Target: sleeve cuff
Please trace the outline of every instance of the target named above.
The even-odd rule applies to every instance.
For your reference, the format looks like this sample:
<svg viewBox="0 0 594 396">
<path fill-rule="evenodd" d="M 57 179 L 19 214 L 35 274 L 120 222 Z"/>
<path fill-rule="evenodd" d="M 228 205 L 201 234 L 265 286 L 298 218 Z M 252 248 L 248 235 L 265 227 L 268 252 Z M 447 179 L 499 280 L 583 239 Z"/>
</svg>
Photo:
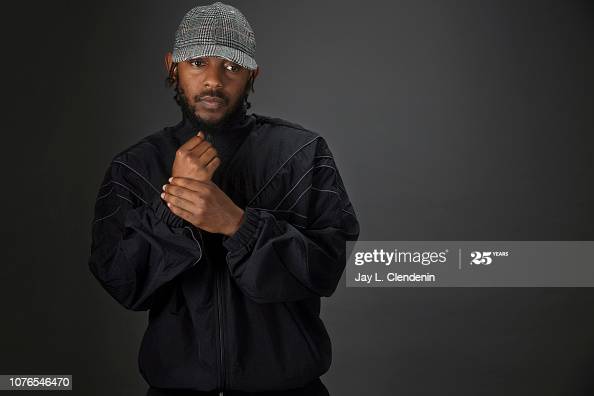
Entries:
<svg viewBox="0 0 594 396">
<path fill-rule="evenodd" d="M 231 237 L 223 236 L 223 246 L 230 252 L 236 252 L 243 248 L 249 248 L 251 242 L 257 233 L 260 222 L 260 214 L 258 210 L 247 206 L 244 211 L 244 216 L 237 231 Z"/>
<path fill-rule="evenodd" d="M 178 216 L 173 213 L 158 194 L 153 199 L 150 204 L 155 213 L 157 217 L 161 219 L 167 224 L 173 227 L 183 227 L 185 220 Z"/>
</svg>

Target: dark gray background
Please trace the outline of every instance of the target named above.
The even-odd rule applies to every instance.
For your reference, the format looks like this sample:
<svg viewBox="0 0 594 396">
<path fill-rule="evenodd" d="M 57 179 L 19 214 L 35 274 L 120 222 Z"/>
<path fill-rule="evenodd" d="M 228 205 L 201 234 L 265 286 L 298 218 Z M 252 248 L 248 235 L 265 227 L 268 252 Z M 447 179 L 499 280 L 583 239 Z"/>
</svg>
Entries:
<svg viewBox="0 0 594 396">
<path fill-rule="evenodd" d="M 257 34 L 257 60 L 261 67 L 252 98 L 254 112 L 285 118 L 321 133 L 329 142 L 361 224 L 360 240 L 594 240 L 593 136 L 594 7 L 591 2 L 447 1 L 285 2 L 287 1 L 230 1 L 245 14 Z M 105 1 L 101 2 L 23 2 L 3 8 L 2 38 L 5 93 L 2 161 L 5 169 L 2 230 L 0 374 L 72 374 L 77 395 L 141 395 L 147 388 L 136 367 L 138 346 L 146 323 L 146 314 L 123 310 L 98 284 L 87 268 L 93 204 L 101 177 L 112 155 L 146 135 L 178 121 L 180 114 L 164 81 L 162 54 L 171 47 L 175 29 L 186 10 L 200 3 L 189 1 Z M 333 341 L 334 358 L 330 371 L 322 378 L 333 395 L 526 395 L 586 395 L 594 392 L 594 289 L 529 288 L 347 289 L 343 281 L 334 296 L 323 300 L 323 317 Z"/>
</svg>

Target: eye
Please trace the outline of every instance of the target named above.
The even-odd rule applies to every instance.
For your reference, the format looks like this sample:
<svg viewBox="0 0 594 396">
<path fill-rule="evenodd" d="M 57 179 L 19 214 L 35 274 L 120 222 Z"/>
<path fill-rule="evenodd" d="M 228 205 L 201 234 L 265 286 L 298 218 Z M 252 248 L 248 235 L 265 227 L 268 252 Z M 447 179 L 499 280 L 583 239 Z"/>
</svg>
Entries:
<svg viewBox="0 0 594 396">
<path fill-rule="evenodd" d="M 195 58 L 197 59 L 190 60 L 189 63 L 194 66 L 198 67 L 202 66 L 205 62 L 202 58 Z"/>
<path fill-rule="evenodd" d="M 225 66 L 227 70 L 234 72 L 236 72 L 240 71 L 242 67 L 234 63 L 227 63 Z"/>
</svg>

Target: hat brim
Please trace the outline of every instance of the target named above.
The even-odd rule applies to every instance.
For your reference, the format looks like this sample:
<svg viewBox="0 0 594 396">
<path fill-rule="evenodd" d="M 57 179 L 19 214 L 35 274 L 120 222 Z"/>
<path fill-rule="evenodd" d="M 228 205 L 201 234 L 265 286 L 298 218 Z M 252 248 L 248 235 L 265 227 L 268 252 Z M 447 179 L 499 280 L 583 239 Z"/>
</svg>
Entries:
<svg viewBox="0 0 594 396">
<path fill-rule="evenodd" d="M 172 58 L 173 62 L 180 62 L 199 57 L 208 56 L 217 56 L 231 61 L 249 70 L 255 70 L 258 66 L 255 60 L 250 56 L 234 48 L 221 45 L 188 45 L 190 46 L 179 47 L 175 47 L 172 54 Z"/>
</svg>

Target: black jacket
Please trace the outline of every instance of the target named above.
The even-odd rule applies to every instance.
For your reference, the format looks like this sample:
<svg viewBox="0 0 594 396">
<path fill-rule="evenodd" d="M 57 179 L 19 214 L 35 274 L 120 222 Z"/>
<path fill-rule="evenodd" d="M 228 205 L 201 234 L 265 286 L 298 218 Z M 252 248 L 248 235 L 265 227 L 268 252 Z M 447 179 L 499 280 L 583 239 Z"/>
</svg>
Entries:
<svg viewBox="0 0 594 396">
<path fill-rule="evenodd" d="M 90 270 L 106 291 L 128 310 L 149 310 L 148 324 L 139 352 L 139 369 L 147 383 L 154 387 L 202 390 L 223 390 L 264 391 L 301 387 L 325 373 L 331 364 L 331 342 L 319 316 L 321 296 L 329 297 L 335 290 L 345 266 L 345 241 L 358 239 L 359 225 L 332 155 L 323 137 L 298 125 L 280 119 L 245 113 L 230 131 L 244 137 L 238 149 L 215 172 L 213 180 L 246 213 L 239 229 L 231 238 L 201 230 L 172 213 L 160 197 L 161 187 L 169 179 L 176 149 L 197 132 L 185 117 L 179 124 L 150 135 L 113 157 L 98 192 L 92 229 L 92 243 L 89 261 Z"/>
</svg>

